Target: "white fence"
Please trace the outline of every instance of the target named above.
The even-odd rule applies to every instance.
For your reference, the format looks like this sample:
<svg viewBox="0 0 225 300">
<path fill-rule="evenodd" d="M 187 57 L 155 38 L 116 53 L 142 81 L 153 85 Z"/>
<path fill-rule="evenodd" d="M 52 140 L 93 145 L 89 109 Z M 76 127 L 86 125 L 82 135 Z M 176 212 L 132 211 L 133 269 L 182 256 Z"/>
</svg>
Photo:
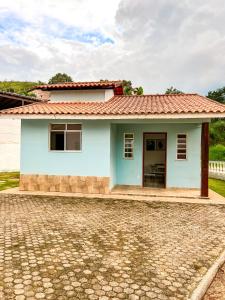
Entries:
<svg viewBox="0 0 225 300">
<path fill-rule="evenodd" d="M 209 161 L 209 177 L 212 178 L 220 179 L 225 180 L 225 161 Z"/>
</svg>

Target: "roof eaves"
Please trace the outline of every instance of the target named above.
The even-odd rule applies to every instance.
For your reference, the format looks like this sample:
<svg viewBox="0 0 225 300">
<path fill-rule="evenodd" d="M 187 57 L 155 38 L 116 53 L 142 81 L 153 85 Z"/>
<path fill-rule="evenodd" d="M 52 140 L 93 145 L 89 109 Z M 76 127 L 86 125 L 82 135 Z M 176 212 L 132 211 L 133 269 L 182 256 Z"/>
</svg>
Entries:
<svg viewBox="0 0 225 300">
<path fill-rule="evenodd" d="M 15 97 L 22 100 L 28 100 L 36 102 L 42 102 L 44 101 L 40 99 L 35 97 L 23 95 L 17 93 L 2 91 L 0 89 L 0 95 L 4 96 L 8 96 L 11 97 L 9 96 Z"/>
</svg>

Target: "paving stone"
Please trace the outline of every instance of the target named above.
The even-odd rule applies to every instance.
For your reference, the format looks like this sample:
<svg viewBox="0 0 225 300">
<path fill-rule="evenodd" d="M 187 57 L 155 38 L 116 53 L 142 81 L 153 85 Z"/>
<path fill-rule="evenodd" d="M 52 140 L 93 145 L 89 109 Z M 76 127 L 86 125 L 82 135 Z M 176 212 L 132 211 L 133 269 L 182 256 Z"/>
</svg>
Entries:
<svg viewBox="0 0 225 300">
<path fill-rule="evenodd" d="M 225 247 L 225 206 L 215 205 L 187 204 L 154 202 L 150 203 L 122 200 L 64 198 L 60 197 L 8 195 L 0 194 L 0 298 L 5 299 L 28 300 L 41 299 L 66 300 L 64 299 L 116 300 L 120 299 L 137 300 L 155 299 L 164 300 L 187 300 L 207 270 Z M 205 300 L 225 300 L 224 278 L 225 268 L 223 266 L 205 296 Z"/>
</svg>

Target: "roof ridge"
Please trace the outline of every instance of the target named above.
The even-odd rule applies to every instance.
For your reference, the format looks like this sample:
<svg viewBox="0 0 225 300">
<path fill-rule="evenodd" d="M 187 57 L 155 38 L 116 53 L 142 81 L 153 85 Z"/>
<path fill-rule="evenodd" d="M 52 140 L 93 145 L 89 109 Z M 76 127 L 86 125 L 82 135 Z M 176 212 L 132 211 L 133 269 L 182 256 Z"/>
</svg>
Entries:
<svg viewBox="0 0 225 300">
<path fill-rule="evenodd" d="M 184 96 L 188 95 L 187 96 L 195 95 L 202 96 L 197 93 L 181 93 L 179 94 L 175 93 L 165 94 L 161 94 L 155 93 L 157 94 L 150 94 L 134 95 L 116 95 L 113 97 L 137 97 L 152 96 L 163 96 L 165 97 L 173 95 L 174 96 Z M 202 97 L 204 97 L 203 95 Z"/>
<path fill-rule="evenodd" d="M 49 101 L 45 103 L 49 104 L 85 104 L 83 103 L 88 104 L 93 104 L 97 103 L 97 104 L 101 103 L 105 103 L 114 98 L 113 96 L 112 98 L 108 99 L 110 100 L 99 101 L 101 100 L 97 101 L 85 101 L 87 100 L 80 101 L 71 101 L 73 100 L 69 101 Z"/>
<path fill-rule="evenodd" d="M 113 84 L 122 84 L 122 80 L 100 80 L 98 81 L 78 81 L 66 82 L 50 83 L 36 85 L 31 89 L 46 87 L 58 86 L 71 85 L 78 85 L 99 84 L 99 85 L 104 84 L 108 85 Z"/>
</svg>

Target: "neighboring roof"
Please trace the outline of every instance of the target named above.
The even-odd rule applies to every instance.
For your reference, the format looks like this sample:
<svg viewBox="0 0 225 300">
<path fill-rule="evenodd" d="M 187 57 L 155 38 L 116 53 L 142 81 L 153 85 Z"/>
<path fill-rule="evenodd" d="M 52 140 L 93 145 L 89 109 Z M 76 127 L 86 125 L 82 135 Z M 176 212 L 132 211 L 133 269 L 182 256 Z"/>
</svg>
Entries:
<svg viewBox="0 0 225 300">
<path fill-rule="evenodd" d="M 101 101 L 97 102 L 53 102 L 32 104 L 27 106 L 10 109 L 1 112 L 1 114 L 8 115 L 27 115 L 28 119 L 30 115 L 49 116 L 51 115 L 56 116 L 92 116 L 96 116 L 96 118 L 105 116 L 105 118 L 118 116 L 126 118 L 130 116 L 139 116 L 139 118 L 150 118 L 154 116 L 156 117 L 160 115 L 169 116 L 178 115 L 197 115 L 204 114 L 208 115 L 219 114 L 225 117 L 225 105 L 219 103 L 197 94 L 170 94 L 166 95 L 153 95 L 131 96 L 116 96 L 105 102 Z"/>
<path fill-rule="evenodd" d="M 0 110 L 3 109 L 11 108 L 36 102 L 39 102 L 43 100 L 41 100 L 34 97 L 27 96 L 15 93 L 10 92 L 0 91 Z"/>
<path fill-rule="evenodd" d="M 92 82 L 67 82 L 63 83 L 51 84 L 38 85 L 33 87 L 32 90 L 37 89 L 47 90 L 64 89 L 81 89 L 88 88 L 86 89 L 93 88 L 114 88 L 122 85 L 122 81 L 94 81 Z"/>
</svg>

